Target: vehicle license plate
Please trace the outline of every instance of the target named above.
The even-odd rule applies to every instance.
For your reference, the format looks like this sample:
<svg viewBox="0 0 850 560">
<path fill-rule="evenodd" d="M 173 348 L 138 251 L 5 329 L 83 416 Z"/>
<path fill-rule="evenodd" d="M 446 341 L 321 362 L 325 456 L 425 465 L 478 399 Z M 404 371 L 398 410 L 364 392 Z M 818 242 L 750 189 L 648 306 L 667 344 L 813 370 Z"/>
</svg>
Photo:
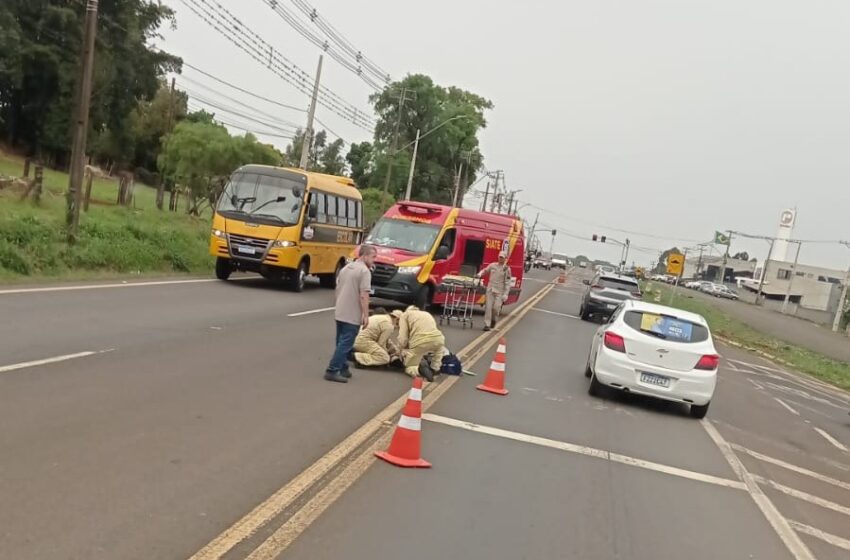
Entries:
<svg viewBox="0 0 850 560">
<path fill-rule="evenodd" d="M 253 255 L 257 252 L 256 251 L 255 249 L 251 247 L 247 247 L 239 246 L 238 248 L 237 246 L 237 251 L 241 253 Z"/>
<path fill-rule="evenodd" d="M 651 373 L 641 372 L 640 378 L 641 382 L 662 387 L 669 387 L 670 382 L 670 378 Z"/>
</svg>

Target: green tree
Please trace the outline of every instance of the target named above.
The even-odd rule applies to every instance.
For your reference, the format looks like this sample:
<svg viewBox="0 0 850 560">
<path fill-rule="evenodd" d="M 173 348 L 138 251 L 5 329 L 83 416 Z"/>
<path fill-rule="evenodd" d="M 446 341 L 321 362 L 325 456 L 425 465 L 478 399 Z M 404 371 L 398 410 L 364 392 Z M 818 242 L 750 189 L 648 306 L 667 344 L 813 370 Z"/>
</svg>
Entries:
<svg viewBox="0 0 850 560">
<path fill-rule="evenodd" d="M 454 87 L 446 88 L 435 84 L 430 77 L 418 74 L 408 76 L 379 93 L 373 94 L 370 99 L 378 116 L 374 140 L 376 153 L 371 179 L 371 185 L 383 187 L 390 160 L 394 161 L 390 191 L 396 198 L 405 191 L 412 148 L 417 129 L 426 134 L 419 143 L 412 195 L 415 199 L 446 203 L 452 200 L 456 171 L 462 161 L 468 167 L 462 192 L 472 182 L 483 161 L 477 135 L 486 126 L 485 111 L 494 107 L 490 101 L 473 93 Z M 393 154 L 392 147 L 397 121 L 399 125 L 398 151 Z M 406 100 L 399 114 L 398 94 L 402 89 L 406 90 Z"/>
<path fill-rule="evenodd" d="M 321 172 L 333 175 L 343 175 L 346 170 L 346 161 L 342 153 L 344 142 L 342 139 L 337 139 L 324 147 L 319 156 L 319 169 Z"/>
<path fill-rule="evenodd" d="M 0 129 L 9 144 L 40 156 L 49 163 L 65 164 L 70 146 L 71 114 L 80 56 L 85 3 L 65 0 L 5 0 L 0 6 Z M 179 69 L 179 59 L 148 46 L 162 25 L 173 21 L 173 11 L 162 3 L 143 0 L 100 0 L 99 9 L 91 115 L 92 134 L 89 149 L 97 158 L 125 165 L 131 163 L 136 153 L 132 115 L 140 100 L 151 100 L 159 88 L 161 78 L 166 71 Z"/>
<path fill-rule="evenodd" d="M 165 138 L 162 151 L 159 157 L 159 168 L 165 176 L 176 184 L 187 186 L 191 202 L 190 212 L 198 214 L 205 204 L 214 205 L 230 174 L 238 167 L 250 163 L 276 165 L 281 163 L 282 155 L 273 147 L 259 143 L 253 135 L 249 134 L 235 137 L 230 135 L 226 128 L 220 125 L 206 122 L 191 122 L 187 120 L 177 125 L 172 133 Z"/>
<path fill-rule="evenodd" d="M 374 152 L 372 144 L 368 142 L 351 144 L 346 159 L 351 171 L 351 177 L 360 188 L 367 188 L 372 186 L 371 176 L 374 169 Z"/>
</svg>

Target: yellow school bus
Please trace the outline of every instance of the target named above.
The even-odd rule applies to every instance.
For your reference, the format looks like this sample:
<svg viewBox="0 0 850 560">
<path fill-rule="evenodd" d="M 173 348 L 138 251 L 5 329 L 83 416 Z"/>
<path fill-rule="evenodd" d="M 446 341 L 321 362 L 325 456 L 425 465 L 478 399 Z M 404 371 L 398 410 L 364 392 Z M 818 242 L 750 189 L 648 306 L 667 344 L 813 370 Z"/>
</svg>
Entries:
<svg viewBox="0 0 850 560">
<path fill-rule="evenodd" d="M 351 179 L 294 169 L 257 165 L 246 165 L 233 172 L 219 200 L 214 214 L 209 251 L 216 259 L 216 277 L 226 281 L 234 271 L 256 272 L 269 279 L 285 281 L 290 290 L 301 292 L 307 275 L 316 275 L 324 287 L 335 288 L 337 274 L 361 239 L 363 223 L 362 196 Z"/>
</svg>

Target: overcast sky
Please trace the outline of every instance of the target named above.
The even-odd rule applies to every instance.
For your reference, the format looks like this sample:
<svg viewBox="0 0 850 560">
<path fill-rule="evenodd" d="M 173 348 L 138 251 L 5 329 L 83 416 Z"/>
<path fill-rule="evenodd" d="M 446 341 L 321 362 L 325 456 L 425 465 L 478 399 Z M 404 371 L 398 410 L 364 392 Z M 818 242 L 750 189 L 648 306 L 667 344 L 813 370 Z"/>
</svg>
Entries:
<svg viewBox="0 0 850 560">
<path fill-rule="evenodd" d="M 432 0 L 428 2 L 309 0 L 322 16 L 395 79 L 410 73 L 426 73 L 441 85 L 457 85 L 494 101 L 481 143 L 487 169 L 503 169 L 510 189 L 524 189 L 519 198 L 557 213 L 541 213 L 540 221 L 588 238 L 594 233 L 625 239 L 646 250 L 631 253 L 639 264 L 651 260 L 649 252 L 711 239 L 716 229 L 730 229 L 774 236 L 782 209 L 798 207 L 796 239 L 850 239 L 850 2 L 843 0 L 577 0 L 506 2 L 478 0 Z M 257 93 L 304 108 L 309 100 L 216 33 L 178 0 L 166 0 L 178 13 L 178 29 L 165 32 L 164 48 L 193 64 Z M 291 29 L 263 0 L 218 0 L 296 64 L 314 74 L 319 50 Z M 334 61 L 326 60 L 322 82 L 354 105 L 368 110 L 369 87 Z M 850 262 L 850 249 L 841 246 L 806 244 L 800 262 L 845 269 Z M 555 250 L 616 260 L 620 249 L 559 234 Z M 347 141 L 371 139 L 369 134 L 322 108 L 318 118 Z M 228 95 L 291 122 L 303 123 L 304 112 L 285 110 L 228 90 Z M 732 248 L 764 259 L 767 242 L 734 242 Z M 532 221 L 536 211 L 529 206 L 521 212 Z M 615 228 L 649 235 L 619 233 Z M 278 0 L 291 9 L 291 0 Z"/>
</svg>

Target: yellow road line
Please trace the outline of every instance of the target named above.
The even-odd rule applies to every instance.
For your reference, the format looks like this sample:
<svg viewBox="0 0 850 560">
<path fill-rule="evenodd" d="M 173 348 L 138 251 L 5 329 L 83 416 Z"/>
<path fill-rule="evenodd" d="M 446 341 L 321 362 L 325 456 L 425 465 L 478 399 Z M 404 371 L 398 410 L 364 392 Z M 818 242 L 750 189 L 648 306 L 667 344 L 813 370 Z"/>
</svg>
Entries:
<svg viewBox="0 0 850 560">
<path fill-rule="evenodd" d="M 305 515 L 313 520 L 371 465 L 371 448 L 380 444 L 385 445 L 384 439 L 389 435 L 388 426 L 407 400 L 407 391 L 336 446 L 192 556 L 189 560 L 218 560 L 240 543 L 249 538 L 288 507 L 307 490 L 353 452 L 382 429 L 387 433 L 378 442 L 365 451 L 342 471 L 339 476 L 305 505 L 268 540 L 274 539 L 274 549 L 283 550 L 310 524 L 303 525 Z M 506 317 L 497 329 L 480 335 L 457 354 L 471 366 L 488 348 L 552 289 L 552 284 L 544 287 Z M 423 405 L 425 409 L 457 381 L 458 377 L 451 377 L 439 383 L 431 385 Z M 282 538 L 278 533 L 288 533 L 293 525 L 292 521 L 297 521 L 302 528 L 289 538 Z M 324 507 L 318 511 L 310 503 L 325 503 Z M 485 341 L 487 342 L 475 354 L 470 354 Z M 369 460 L 364 459 L 363 455 L 369 456 Z M 351 479 L 352 473 L 359 473 Z"/>
<path fill-rule="evenodd" d="M 389 442 L 392 430 L 386 429 L 382 437 L 366 448 L 330 482 L 303 506 L 256 549 L 248 556 L 246 560 L 275 560 L 329 507 L 357 480 L 362 476 L 375 461 L 374 452 L 385 447 Z M 501 331 L 497 329 L 497 335 L 507 332 L 551 290 L 553 286 L 546 286 L 528 300 L 524 307 L 517 309 L 514 315 L 504 322 Z M 459 377 L 450 377 L 437 385 L 425 398 L 422 404 L 423 412 L 427 410 L 456 383 Z M 471 368 L 481 358 L 498 337 L 494 338 L 466 359 Z M 476 343 L 474 341 L 463 350 L 474 348 Z"/>
</svg>

